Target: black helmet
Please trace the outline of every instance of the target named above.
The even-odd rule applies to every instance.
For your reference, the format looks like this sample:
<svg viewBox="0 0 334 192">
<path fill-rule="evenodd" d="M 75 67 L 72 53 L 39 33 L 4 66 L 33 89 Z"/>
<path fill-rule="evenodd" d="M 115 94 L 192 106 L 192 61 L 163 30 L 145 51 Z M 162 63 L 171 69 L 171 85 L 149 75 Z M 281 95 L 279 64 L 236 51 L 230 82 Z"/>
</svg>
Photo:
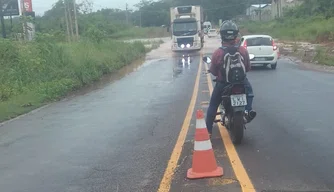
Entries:
<svg viewBox="0 0 334 192">
<path fill-rule="evenodd" d="M 220 29 L 220 34 L 222 41 L 224 41 L 235 40 L 237 37 L 239 33 L 239 29 L 237 25 L 232 21 L 231 20 L 227 20 L 223 22 Z"/>
</svg>

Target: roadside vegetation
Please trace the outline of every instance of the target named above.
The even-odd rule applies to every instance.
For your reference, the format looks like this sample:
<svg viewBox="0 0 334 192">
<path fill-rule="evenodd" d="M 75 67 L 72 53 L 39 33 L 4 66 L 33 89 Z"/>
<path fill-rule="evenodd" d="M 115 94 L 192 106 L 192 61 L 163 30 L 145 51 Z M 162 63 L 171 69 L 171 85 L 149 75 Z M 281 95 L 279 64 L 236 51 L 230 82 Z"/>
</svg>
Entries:
<svg viewBox="0 0 334 192">
<path fill-rule="evenodd" d="M 64 15 L 63 5 L 62 1 L 58 1 L 51 10 L 47 11 L 42 17 L 38 17 L 33 21 L 36 25 L 36 32 L 35 40 L 28 42 L 21 39 L 19 34 L 23 32 L 21 18 L 14 18 L 12 28 L 8 19 L 5 20 L 7 37 L 6 39 L 0 38 L 0 122 L 30 111 L 52 101 L 58 100 L 75 90 L 82 88 L 99 80 L 103 75 L 112 74 L 121 68 L 144 56 L 146 52 L 158 47 L 163 41 L 137 42 L 123 42 L 122 39 L 135 38 L 143 38 L 160 37 L 165 35 L 166 28 L 160 26 L 148 28 L 137 27 L 132 23 L 125 24 L 125 14 L 116 9 L 106 9 L 95 12 L 89 11 L 89 3 L 78 5 L 78 14 L 79 38 L 75 38 L 75 35 L 67 36 Z M 75 34 L 75 26 L 71 33 Z"/>
<path fill-rule="evenodd" d="M 322 16 L 312 16 L 314 17 L 300 18 L 287 17 L 269 22 L 260 22 L 250 21 L 241 25 L 246 28 L 249 33 L 266 33 L 271 35 L 280 39 L 295 41 L 306 41 L 314 43 L 322 43 L 332 41 L 334 41 L 334 17 L 326 19 Z"/>
<path fill-rule="evenodd" d="M 1 68 L 0 75 L 0 121 L 4 120 L 18 115 L 40 106 L 47 102 L 56 100 L 64 96 L 68 93 L 100 79 L 103 75 L 112 73 L 135 60 L 143 56 L 146 52 L 145 46 L 140 42 L 130 43 L 126 43 L 108 40 L 98 43 L 94 41 L 84 41 L 71 44 L 64 44 L 56 43 L 42 35 L 36 42 L 23 44 L 19 42 L 12 42 L 8 40 L 0 40 L 0 51 L 1 57 L 0 64 Z"/>
<path fill-rule="evenodd" d="M 243 31 L 247 33 L 262 33 L 270 35 L 281 40 L 285 40 L 293 42 L 300 41 L 305 41 L 316 44 L 323 44 L 323 46 L 318 46 L 312 60 L 320 64 L 334 66 L 334 55 L 332 46 L 334 42 L 334 0 L 312 0 L 295 7 L 285 10 L 284 17 L 268 22 L 260 22 L 250 21 L 242 23 Z M 331 46 L 325 46 L 329 44 Z"/>
</svg>

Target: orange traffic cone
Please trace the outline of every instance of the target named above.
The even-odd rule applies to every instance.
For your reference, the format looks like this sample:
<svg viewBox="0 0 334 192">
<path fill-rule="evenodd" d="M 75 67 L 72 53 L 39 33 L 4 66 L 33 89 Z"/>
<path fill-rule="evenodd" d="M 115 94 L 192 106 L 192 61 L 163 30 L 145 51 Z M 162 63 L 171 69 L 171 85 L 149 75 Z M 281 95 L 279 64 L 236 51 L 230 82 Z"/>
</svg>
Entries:
<svg viewBox="0 0 334 192">
<path fill-rule="evenodd" d="M 212 146 L 206 126 L 205 120 L 204 119 L 204 115 L 202 110 L 198 110 L 196 116 L 196 126 L 195 137 L 193 157 L 192 164 L 192 168 L 188 169 L 187 178 L 192 179 L 214 177 L 223 176 L 223 168 L 217 166 L 217 164 Z"/>
</svg>

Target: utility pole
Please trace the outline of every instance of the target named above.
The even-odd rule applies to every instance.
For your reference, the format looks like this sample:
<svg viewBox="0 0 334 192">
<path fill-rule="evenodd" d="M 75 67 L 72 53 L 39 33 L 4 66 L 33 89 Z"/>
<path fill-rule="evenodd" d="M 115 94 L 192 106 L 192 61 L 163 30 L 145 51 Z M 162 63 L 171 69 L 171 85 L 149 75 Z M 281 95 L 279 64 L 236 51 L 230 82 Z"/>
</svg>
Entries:
<svg viewBox="0 0 334 192">
<path fill-rule="evenodd" d="M 68 18 L 69 18 L 70 30 L 71 37 L 73 37 L 74 33 L 73 28 L 73 20 L 71 12 L 72 12 L 71 9 L 71 7 L 68 0 L 66 0 L 67 4 Z"/>
<path fill-rule="evenodd" d="M 277 8 L 277 12 L 276 17 L 279 18 L 279 0 L 276 0 Z"/>
<path fill-rule="evenodd" d="M 80 39 L 79 38 L 78 22 L 77 19 L 77 7 L 76 2 L 77 1 L 73 0 L 74 15 L 75 24 L 76 32 L 76 40 Z"/>
<path fill-rule="evenodd" d="M 5 23 L 4 18 L 2 14 L 2 10 L 1 12 L 1 22 L 2 34 L 3 38 L 6 38 L 6 34 Z"/>
<path fill-rule="evenodd" d="M 0 17 L 1 22 L 2 34 L 3 38 L 6 38 L 6 34 L 5 23 L 3 13 L 3 5 L 1 0 L 0 3 L 0 15 L 1 19 Z"/>
<path fill-rule="evenodd" d="M 129 24 L 128 17 L 128 4 L 126 2 L 126 23 Z"/>
<path fill-rule="evenodd" d="M 27 25 L 26 16 L 26 10 L 24 0 L 21 0 L 22 13 L 23 21 L 23 27 L 24 39 L 27 40 L 28 40 L 28 33 L 27 29 L 28 29 Z"/>
<path fill-rule="evenodd" d="M 261 22 L 262 18 L 261 19 L 262 16 L 262 9 L 261 5 L 262 7 L 261 0 L 259 0 L 259 19 Z"/>
<path fill-rule="evenodd" d="M 13 24 L 12 15 L 10 13 L 10 21 L 11 27 L 10 31 L 12 34 L 13 28 Z"/>
<path fill-rule="evenodd" d="M 279 17 L 282 17 L 283 15 L 282 8 L 282 4 L 281 0 L 279 0 Z"/>
<path fill-rule="evenodd" d="M 139 11 L 140 15 L 140 27 L 142 27 L 142 13 L 143 12 Z"/>
<path fill-rule="evenodd" d="M 71 40 L 69 28 L 68 13 L 67 9 L 67 5 L 66 0 L 63 1 L 64 5 L 65 20 L 67 32 L 67 41 L 70 42 Z"/>
</svg>

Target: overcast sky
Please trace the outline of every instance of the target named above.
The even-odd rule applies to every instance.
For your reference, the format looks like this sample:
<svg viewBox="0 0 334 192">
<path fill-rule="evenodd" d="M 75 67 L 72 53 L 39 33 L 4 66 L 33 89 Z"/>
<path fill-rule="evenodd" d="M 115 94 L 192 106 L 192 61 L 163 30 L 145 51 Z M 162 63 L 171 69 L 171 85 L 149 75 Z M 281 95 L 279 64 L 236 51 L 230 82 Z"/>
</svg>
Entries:
<svg viewBox="0 0 334 192">
<path fill-rule="evenodd" d="M 129 7 L 131 7 L 137 3 L 141 1 L 139 0 L 92 0 L 92 1 L 94 4 L 94 10 L 97 10 L 103 8 L 118 8 L 125 9 L 125 4 L 128 3 L 129 5 Z M 33 5 L 33 9 L 36 13 L 36 15 L 41 15 L 46 11 L 50 9 L 55 2 L 57 2 L 57 0 L 32 0 Z M 80 3 L 81 0 L 77 0 L 77 3 Z"/>
</svg>

